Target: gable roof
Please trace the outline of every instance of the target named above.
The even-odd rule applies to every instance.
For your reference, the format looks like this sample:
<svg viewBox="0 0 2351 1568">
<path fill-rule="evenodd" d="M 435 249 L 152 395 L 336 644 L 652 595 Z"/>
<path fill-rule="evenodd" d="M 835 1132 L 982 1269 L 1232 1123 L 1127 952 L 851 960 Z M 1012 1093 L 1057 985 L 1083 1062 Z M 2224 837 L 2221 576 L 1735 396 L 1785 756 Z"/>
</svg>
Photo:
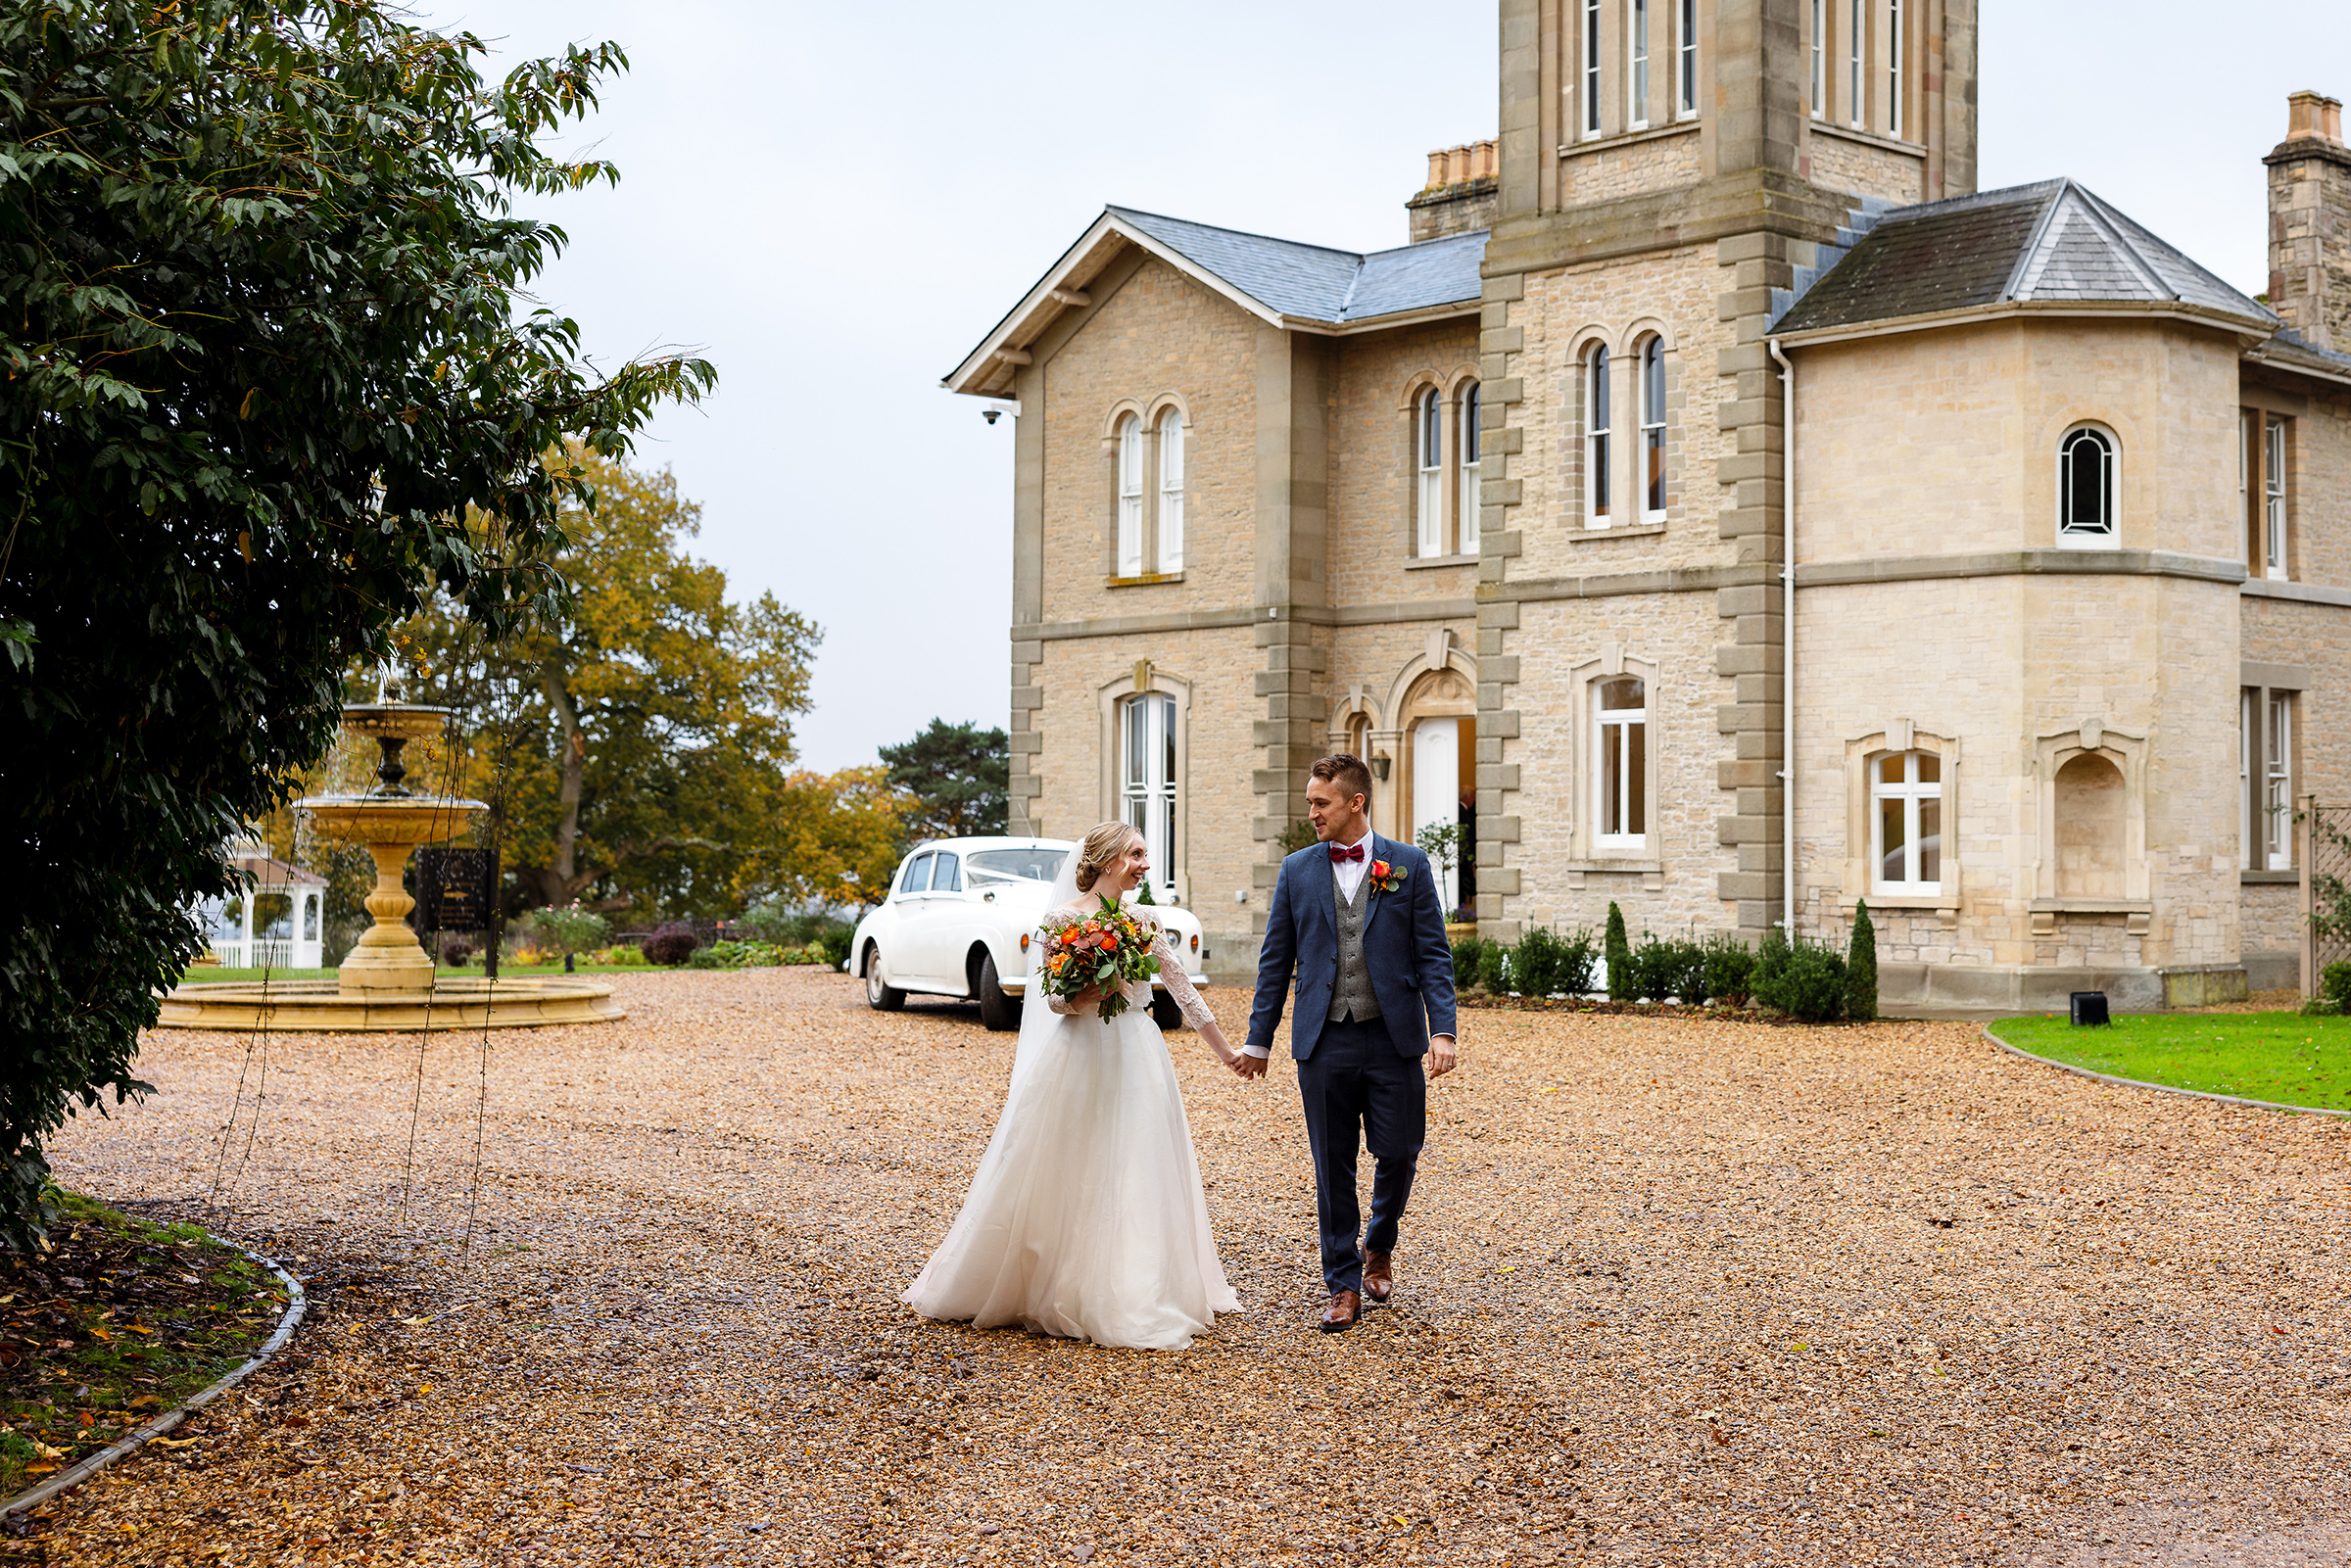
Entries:
<svg viewBox="0 0 2351 1568">
<path fill-rule="evenodd" d="M 1773 333 L 1787 337 L 2011 306 L 2050 309 L 2137 309 L 2204 316 L 2225 327 L 2274 332 L 2279 317 L 2071 179 L 2058 179 L 1891 211 L 1776 320 Z"/>
<path fill-rule="evenodd" d="M 1082 288 L 1128 246 L 1137 247 L 1192 277 L 1271 325 L 1328 334 L 1370 329 L 1474 309 L 1482 293 L 1481 269 L 1487 236 L 1483 229 L 1376 253 L 1356 253 L 1224 228 L 1111 206 L 942 383 L 953 391 L 999 397 L 1009 390 L 1013 366 L 1026 361 L 1027 350 L 1065 310 L 1083 307 Z"/>
</svg>

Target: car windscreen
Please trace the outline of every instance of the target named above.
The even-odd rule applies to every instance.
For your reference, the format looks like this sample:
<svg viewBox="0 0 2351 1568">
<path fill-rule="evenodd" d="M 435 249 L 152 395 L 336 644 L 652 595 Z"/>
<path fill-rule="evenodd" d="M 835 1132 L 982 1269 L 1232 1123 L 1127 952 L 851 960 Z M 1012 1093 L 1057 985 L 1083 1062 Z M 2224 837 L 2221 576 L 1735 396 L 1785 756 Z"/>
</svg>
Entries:
<svg viewBox="0 0 2351 1568">
<path fill-rule="evenodd" d="M 1069 851 L 1056 848 L 1028 848 L 1024 849 L 1002 849 L 974 852 L 966 857 L 974 874 L 1050 883 L 1058 874 Z"/>
</svg>

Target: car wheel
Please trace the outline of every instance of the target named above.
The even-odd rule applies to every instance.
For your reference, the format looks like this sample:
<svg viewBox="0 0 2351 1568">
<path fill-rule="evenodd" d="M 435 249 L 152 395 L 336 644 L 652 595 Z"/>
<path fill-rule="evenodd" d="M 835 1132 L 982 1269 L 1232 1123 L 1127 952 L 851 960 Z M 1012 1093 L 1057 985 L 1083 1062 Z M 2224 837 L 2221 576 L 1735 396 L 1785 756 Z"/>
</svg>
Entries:
<svg viewBox="0 0 2351 1568">
<path fill-rule="evenodd" d="M 986 1029 L 1001 1031 L 1019 1029 L 1022 1020 L 1022 1003 L 1006 994 L 1001 987 L 996 965 L 991 953 L 982 956 L 978 971 L 977 987 L 981 1018 Z"/>
<path fill-rule="evenodd" d="M 869 946 L 865 956 L 865 983 L 869 1008 L 880 1011 L 896 1011 L 902 1009 L 906 1000 L 906 991 L 884 982 L 878 947 Z"/>
<path fill-rule="evenodd" d="M 1151 1005 L 1151 1013 L 1154 1022 L 1163 1032 L 1174 1032 L 1185 1027 L 1185 1021 L 1181 1009 L 1173 996 L 1164 991 L 1155 990 Z"/>
</svg>

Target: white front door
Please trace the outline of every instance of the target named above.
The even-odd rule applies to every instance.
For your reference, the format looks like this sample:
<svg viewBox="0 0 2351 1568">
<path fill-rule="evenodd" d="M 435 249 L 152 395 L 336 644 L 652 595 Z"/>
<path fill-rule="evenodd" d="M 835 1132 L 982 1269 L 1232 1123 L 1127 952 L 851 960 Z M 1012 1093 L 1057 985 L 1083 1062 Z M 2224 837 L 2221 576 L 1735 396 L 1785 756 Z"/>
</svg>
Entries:
<svg viewBox="0 0 2351 1568">
<path fill-rule="evenodd" d="M 1413 752 L 1413 821 L 1408 838 L 1416 844 L 1422 831 L 1432 826 L 1458 824 L 1460 815 L 1460 720 L 1445 718 L 1420 720 L 1415 727 Z M 1459 850 L 1457 846 L 1453 870 L 1445 873 L 1440 890 L 1443 906 L 1449 915 L 1459 904 Z"/>
</svg>

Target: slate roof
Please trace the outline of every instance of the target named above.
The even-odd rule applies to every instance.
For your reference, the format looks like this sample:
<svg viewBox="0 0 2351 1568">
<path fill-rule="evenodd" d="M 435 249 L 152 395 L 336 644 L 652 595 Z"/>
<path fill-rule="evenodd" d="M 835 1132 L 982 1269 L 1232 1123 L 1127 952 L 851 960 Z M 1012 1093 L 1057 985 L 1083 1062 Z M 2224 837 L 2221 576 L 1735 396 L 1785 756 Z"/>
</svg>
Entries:
<svg viewBox="0 0 2351 1568">
<path fill-rule="evenodd" d="M 1773 323 L 1775 333 L 1794 334 L 2010 303 L 2084 302 L 2183 306 L 2274 329 L 2279 321 L 2273 313 L 2068 178 L 1888 211 L 1859 242 Z"/>
<path fill-rule="evenodd" d="M 1478 299 L 1482 289 L 1480 271 L 1487 236 L 1482 230 L 1366 255 L 1217 227 L 1113 206 L 1108 213 L 1277 313 L 1336 325 Z"/>
</svg>

